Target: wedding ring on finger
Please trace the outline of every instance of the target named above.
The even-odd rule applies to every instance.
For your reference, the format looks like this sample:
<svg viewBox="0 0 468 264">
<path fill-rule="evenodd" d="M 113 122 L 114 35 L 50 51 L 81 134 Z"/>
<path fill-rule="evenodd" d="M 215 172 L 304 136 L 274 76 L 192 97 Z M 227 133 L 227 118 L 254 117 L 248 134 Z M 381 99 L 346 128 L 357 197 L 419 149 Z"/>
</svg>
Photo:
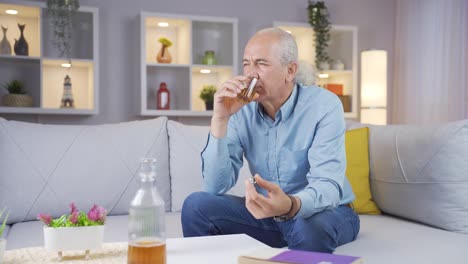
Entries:
<svg viewBox="0 0 468 264">
<path fill-rule="evenodd" d="M 250 180 L 248 181 L 254 185 L 257 184 L 256 180 L 254 176 L 250 176 L 248 180 Z"/>
</svg>

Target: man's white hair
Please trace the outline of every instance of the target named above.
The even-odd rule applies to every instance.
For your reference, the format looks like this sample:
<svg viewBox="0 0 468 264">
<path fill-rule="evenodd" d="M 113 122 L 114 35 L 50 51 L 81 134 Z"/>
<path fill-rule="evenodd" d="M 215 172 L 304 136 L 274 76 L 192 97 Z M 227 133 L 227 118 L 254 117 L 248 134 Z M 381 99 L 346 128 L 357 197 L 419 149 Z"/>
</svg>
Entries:
<svg viewBox="0 0 468 264">
<path fill-rule="evenodd" d="M 257 32 L 257 34 L 269 33 L 276 34 L 279 38 L 280 43 L 281 55 L 280 61 L 282 65 L 287 65 L 292 62 L 297 62 L 298 50 L 296 42 L 294 37 L 289 33 L 282 29 L 278 28 L 266 28 Z"/>
</svg>

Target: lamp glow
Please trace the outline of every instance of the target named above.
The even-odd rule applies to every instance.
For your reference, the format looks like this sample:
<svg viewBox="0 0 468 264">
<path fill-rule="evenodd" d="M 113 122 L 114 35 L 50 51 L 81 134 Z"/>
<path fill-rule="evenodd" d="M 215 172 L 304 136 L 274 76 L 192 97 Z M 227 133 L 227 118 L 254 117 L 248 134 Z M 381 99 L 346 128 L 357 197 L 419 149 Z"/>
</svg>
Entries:
<svg viewBox="0 0 468 264">
<path fill-rule="evenodd" d="M 211 70 L 209 69 L 202 69 L 201 68 L 200 73 L 207 74 L 211 73 Z"/>
<path fill-rule="evenodd" d="M 361 122 L 370 124 L 383 125 L 387 123 L 387 66 L 387 52 L 383 50 L 370 50 L 361 52 Z"/>
<path fill-rule="evenodd" d="M 158 25 L 160 27 L 168 27 L 169 25 L 169 23 L 167 22 L 159 22 Z"/>
<path fill-rule="evenodd" d="M 61 66 L 65 68 L 70 68 L 72 66 L 71 63 L 62 63 Z"/>
<path fill-rule="evenodd" d="M 325 73 L 322 73 L 318 74 L 318 77 L 322 79 L 328 78 L 329 76 L 329 75 Z"/>
<path fill-rule="evenodd" d="M 18 11 L 17 10 L 9 9 L 4 12 L 8 14 L 14 15 L 18 14 Z"/>
</svg>

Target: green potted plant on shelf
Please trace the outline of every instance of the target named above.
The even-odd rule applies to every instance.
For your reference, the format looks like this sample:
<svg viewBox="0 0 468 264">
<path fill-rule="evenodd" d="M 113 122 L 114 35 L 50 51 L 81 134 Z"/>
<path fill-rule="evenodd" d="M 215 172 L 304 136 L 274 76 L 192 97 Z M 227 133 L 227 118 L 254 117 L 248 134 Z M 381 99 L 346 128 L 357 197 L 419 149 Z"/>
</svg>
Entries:
<svg viewBox="0 0 468 264">
<path fill-rule="evenodd" d="M 4 218 L 3 217 L 3 222 L 0 222 L 1 224 L 0 227 L 0 263 L 3 263 L 3 257 L 6 246 L 6 239 L 2 238 L 3 234 L 4 229 L 5 231 L 6 224 L 8 217 L 8 212 Z M 0 221 L 1 221 L 6 209 L 5 208 L 0 211 Z"/>
<path fill-rule="evenodd" d="M 328 10 L 323 1 L 315 1 L 309 0 L 308 9 L 309 23 L 313 28 L 315 35 L 315 46 L 316 56 L 315 63 L 317 68 L 321 70 L 328 70 L 329 68 L 330 59 L 328 55 L 327 48 L 329 44 L 330 38 L 330 34 L 331 24 L 329 20 L 329 14 Z"/>
<path fill-rule="evenodd" d="M 73 22 L 73 18 L 76 13 L 80 7 L 79 0 L 47 0 L 47 13 L 49 17 L 53 30 L 54 35 L 53 43 L 54 45 L 60 53 L 60 57 L 66 57 L 71 65 L 71 48 L 72 44 Z"/>
<path fill-rule="evenodd" d="M 31 107 L 33 104 L 33 98 L 29 95 L 27 95 L 27 91 L 24 86 L 24 85 L 21 81 L 17 80 L 13 80 L 4 84 L 4 88 L 10 93 L 4 95 L 2 99 L 3 103 L 4 106 L 17 107 Z"/>
<path fill-rule="evenodd" d="M 201 91 L 199 97 L 205 102 L 206 110 L 213 110 L 213 107 L 214 95 L 216 92 L 216 86 L 214 85 L 205 85 Z"/>
<path fill-rule="evenodd" d="M 172 57 L 168 49 L 168 48 L 172 46 L 172 42 L 168 39 L 163 37 L 158 39 L 158 42 L 160 42 L 162 46 L 157 55 L 157 59 L 156 57 L 157 62 L 162 63 L 169 63 L 172 61 Z"/>
</svg>

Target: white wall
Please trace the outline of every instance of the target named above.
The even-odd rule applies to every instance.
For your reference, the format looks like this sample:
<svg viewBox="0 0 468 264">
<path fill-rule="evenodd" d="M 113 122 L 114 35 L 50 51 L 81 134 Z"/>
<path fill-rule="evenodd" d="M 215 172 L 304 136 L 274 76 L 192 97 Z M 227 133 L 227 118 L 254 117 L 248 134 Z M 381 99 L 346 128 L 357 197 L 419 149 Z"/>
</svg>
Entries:
<svg viewBox="0 0 468 264">
<path fill-rule="evenodd" d="M 308 22 L 307 11 L 307 0 L 237 0 L 233 1 L 219 0 L 103 0 L 80 0 L 80 5 L 98 7 L 100 19 L 100 52 L 99 56 L 100 64 L 100 114 L 92 116 L 29 115 L 0 115 L 5 118 L 32 122 L 68 124 L 96 124 L 121 122 L 138 119 L 142 119 L 139 115 L 139 15 L 140 11 L 175 13 L 181 14 L 236 17 L 239 19 L 239 58 L 243 56 L 243 48 L 249 37 L 259 29 L 272 26 L 273 21 Z M 326 0 L 325 3 L 330 10 L 332 24 L 353 25 L 358 26 L 358 51 L 369 49 L 384 49 L 388 51 L 389 65 L 389 76 L 393 76 L 393 63 L 395 16 L 395 0 Z M 209 124 L 209 118 L 205 117 L 178 118 L 177 120 L 190 124 Z M 388 98 L 392 98 L 391 93 L 392 81 L 389 77 L 389 94 Z M 21 2 L 18 0 L 6 0 L 12 3 Z"/>
</svg>

